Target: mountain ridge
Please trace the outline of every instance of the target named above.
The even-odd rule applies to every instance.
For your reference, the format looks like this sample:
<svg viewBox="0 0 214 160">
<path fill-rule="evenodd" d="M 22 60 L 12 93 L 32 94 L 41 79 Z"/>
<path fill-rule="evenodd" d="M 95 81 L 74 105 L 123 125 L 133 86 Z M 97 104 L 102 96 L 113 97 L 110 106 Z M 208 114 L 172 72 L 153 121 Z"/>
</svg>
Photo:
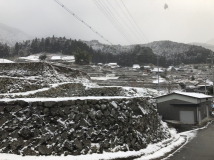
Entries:
<svg viewBox="0 0 214 160">
<path fill-rule="evenodd" d="M 32 39 L 32 37 L 28 35 L 24 32 L 16 28 L 8 26 L 4 24 L 0 23 L 0 42 L 4 44 L 4 43 L 8 43 L 6 44 L 11 47 L 15 45 L 16 42 L 21 42 L 23 41 Z"/>
</svg>

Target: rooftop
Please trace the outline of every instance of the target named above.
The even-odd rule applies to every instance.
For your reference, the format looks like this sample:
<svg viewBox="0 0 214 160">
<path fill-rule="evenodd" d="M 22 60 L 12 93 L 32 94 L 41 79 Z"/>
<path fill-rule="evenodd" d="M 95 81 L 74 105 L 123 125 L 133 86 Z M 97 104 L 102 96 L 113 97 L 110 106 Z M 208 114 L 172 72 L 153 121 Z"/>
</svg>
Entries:
<svg viewBox="0 0 214 160">
<path fill-rule="evenodd" d="M 158 98 L 173 94 L 177 94 L 191 97 L 196 98 L 201 98 L 199 99 L 208 98 L 213 98 L 213 96 L 207 95 L 201 93 L 189 92 L 181 92 L 178 91 L 165 95 L 157 97 L 155 98 Z"/>
<path fill-rule="evenodd" d="M 201 93 L 189 92 L 173 92 L 175 93 L 188 96 L 196 98 L 211 98 L 214 96 L 206 95 Z"/>
</svg>

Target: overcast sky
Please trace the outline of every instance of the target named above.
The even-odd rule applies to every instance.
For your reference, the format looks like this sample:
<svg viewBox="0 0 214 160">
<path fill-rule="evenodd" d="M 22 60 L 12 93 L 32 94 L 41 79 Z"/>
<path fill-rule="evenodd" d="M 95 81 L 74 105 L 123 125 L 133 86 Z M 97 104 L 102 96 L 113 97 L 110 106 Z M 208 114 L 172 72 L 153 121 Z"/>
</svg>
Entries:
<svg viewBox="0 0 214 160">
<path fill-rule="evenodd" d="M 187 43 L 194 42 L 205 42 L 214 38 L 214 0 L 121 0 L 93 0 L 58 0 L 97 31 L 112 43 L 124 45 L 131 44 L 139 44 L 161 40 L 168 40 Z M 32 36 L 41 37 L 52 36 L 52 35 L 75 39 L 90 40 L 96 39 L 103 43 L 107 43 L 82 23 L 70 14 L 53 0 L 1 0 L 0 5 L 0 23 L 17 28 Z M 101 11 L 98 7 L 95 2 L 103 5 L 105 4 L 111 11 L 113 18 L 117 18 L 117 22 L 120 26 L 120 33 L 116 28 Z M 129 11 L 137 23 L 138 27 L 127 12 Z M 121 28 L 125 33 L 121 34 Z M 123 4 L 124 3 L 128 10 L 127 11 Z"/>
</svg>

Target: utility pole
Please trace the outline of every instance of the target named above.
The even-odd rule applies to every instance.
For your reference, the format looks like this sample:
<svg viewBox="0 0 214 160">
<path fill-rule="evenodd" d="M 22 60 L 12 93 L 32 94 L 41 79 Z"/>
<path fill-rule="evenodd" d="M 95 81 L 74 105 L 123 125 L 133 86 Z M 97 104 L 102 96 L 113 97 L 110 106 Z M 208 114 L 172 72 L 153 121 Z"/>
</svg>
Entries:
<svg viewBox="0 0 214 160">
<path fill-rule="evenodd" d="M 205 77 L 205 94 L 207 94 L 206 83 L 206 74 Z"/>
<path fill-rule="evenodd" d="M 212 79 L 213 83 L 213 97 L 214 95 L 214 69 L 213 62 L 214 56 L 212 50 L 210 55 L 211 57 L 212 58 L 208 58 L 206 59 L 211 59 L 212 60 L 211 73 L 212 71 L 213 81 Z"/>
<path fill-rule="evenodd" d="M 212 60 L 212 69 L 213 81 L 213 97 L 214 95 L 214 72 L 213 67 L 214 69 L 213 64 L 213 52 L 211 50 Z"/>
<path fill-rule="evenodd" d="M 159 85 L 159 56 L 157 54 L 157 60 L 158 72 L 158 93 L 160 88 Z"/>
</svg>

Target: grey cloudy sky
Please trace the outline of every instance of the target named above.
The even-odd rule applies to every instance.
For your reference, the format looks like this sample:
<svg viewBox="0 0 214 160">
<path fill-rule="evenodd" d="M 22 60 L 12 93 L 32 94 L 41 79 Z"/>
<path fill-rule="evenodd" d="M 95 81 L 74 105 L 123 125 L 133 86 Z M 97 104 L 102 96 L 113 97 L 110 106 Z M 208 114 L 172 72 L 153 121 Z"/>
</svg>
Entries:
<svg viewBox="0 0 214 160">
<path fill-rule="evenodd" d="M 111 42 L 114 44 L 120 44 L 124 45 L 132 43 L 144 43 L 161 40 L 172 40 L 172 41 L 188 43 L 193 42 L 205 42 L 213 38 L 214 38 L 214 0 L 123 0 L 123 2 L 127 7 L 148 40 L 148 42 L 141 34 L 141 37 L 138 36 L 140 31 L 137 31 L 137 27 L 132 25 L 122 12 L 121 7 L 128 17 L 129 15 L 120 0 L 114 1 L 116 0 L 58 0 L 63 4 L 90 25 Z M 53 0 L 1 0 L 0 7 L 0 23 L 2 23 L 19 29 L 30 35 L 38 37 L 43 37 L 55 35 L 56 36 L 64 36 L 68 38 L 76 39 L 89 40 L 96 39 L 103 43 L 107 43 L 103 40 L 61 7 Z M 114 15 L 130 36 L 129 40 L 125 39 L 120 33 L 109 21 L 103 13 L 99 9 L 94 2 L 106 3 Z M 123 18 L 123 22 L 118 15 L 118 13 Z M 110 3 L 115 9 L 114 11 L 111 7 Z M 164 8 L 165 4 L 167 4 L 168 8 Z M 123 23 L 124 20 L 127 24 Z"/>
</svg>

